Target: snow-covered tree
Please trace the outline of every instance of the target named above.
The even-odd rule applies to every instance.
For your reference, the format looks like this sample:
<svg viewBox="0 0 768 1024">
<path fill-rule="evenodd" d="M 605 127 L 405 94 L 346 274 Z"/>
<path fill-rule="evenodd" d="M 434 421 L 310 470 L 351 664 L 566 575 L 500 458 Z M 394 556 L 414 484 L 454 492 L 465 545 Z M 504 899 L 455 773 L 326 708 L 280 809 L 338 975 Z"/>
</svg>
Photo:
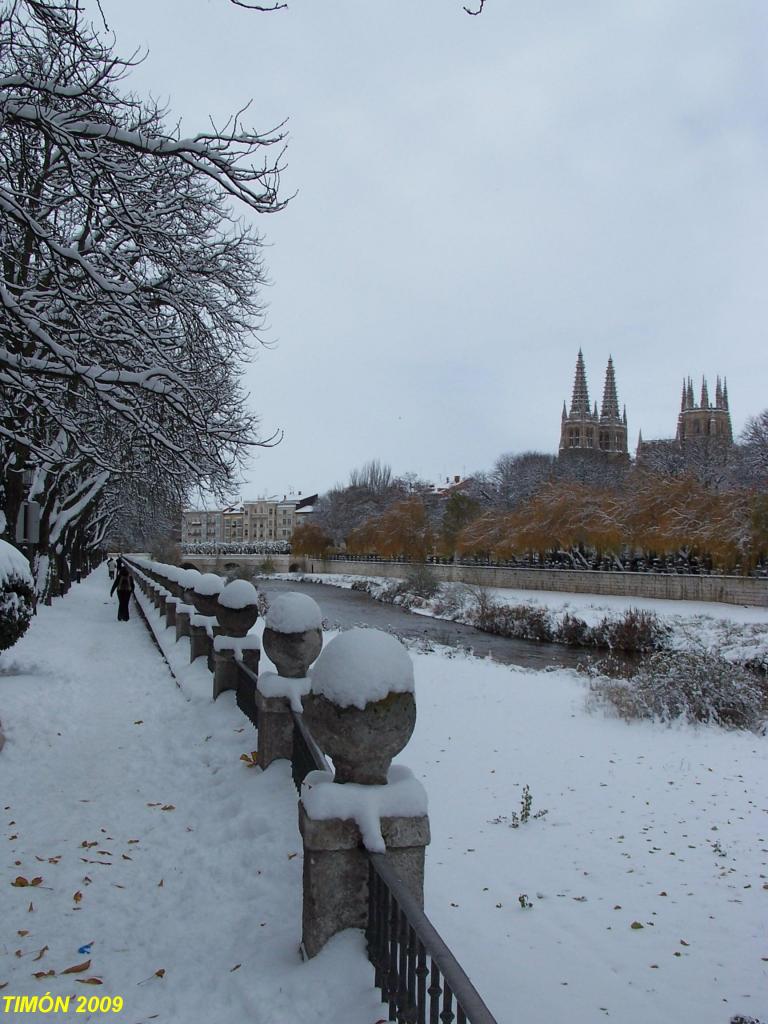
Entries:
<svg viewBox="0 0 768 1024">
<path fill-rule="evenodd" d="M 233 205 L 261 214 L 282 208 L 278 193 L 282 131 L 261 134 L 245 126 L 239 113 L 225 125 L 185 139 L 166 125 L 167 112 L 123 88 L 135 59 L 120 59 L 84 19 L 76 0 L 15 0 L 0 5 L 0 384 L 3 400 L 0 415 L 1 502 L 11 528 L 22 500 L 42 496 L 44 544 L 62 551 L 83 522 L 102 522 L 80 531 L 83 543 L 97 541 L 122 489 L 128 494 L 139 482 L 180 498 L 192 483 L 222 493 L 231 483 L 249 446 L 260 443 L 257 422 L 237 381 L 263 319 L 257 291 L 264 280 L 259 236 L 233 218 Z"/>
</svg>

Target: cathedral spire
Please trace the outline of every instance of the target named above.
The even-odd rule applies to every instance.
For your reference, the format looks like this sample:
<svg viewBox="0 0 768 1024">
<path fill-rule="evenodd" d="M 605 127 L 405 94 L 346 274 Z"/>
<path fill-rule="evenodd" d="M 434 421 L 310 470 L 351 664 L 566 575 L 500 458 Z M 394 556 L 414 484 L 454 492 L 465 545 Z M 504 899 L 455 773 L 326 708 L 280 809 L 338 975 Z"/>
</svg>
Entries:
<svg viewBox="0 0 768 1024">
<path fill-rule="evenodd" d="M 683 379 L 682 392 L 680 412 L 684 411 L 687 407 L 687 393 L 686 378 Z"/>
<path fill-rule="evenodd" d="M 709 409 L 709 404 L 708 388 L 706 378 L 702 376 L 701 401 L 701 409 Z"/>
<path fill-rule="evenodd" d="M 583 355 L 581 349 L 578 353 L 571 405 L 570 416 L 583 415 L 588 416 L 590 413 L 590 405 L 586 377 Z"/>
<path fill-rule="evenodd" d="M 728 395 L 727 384 L 727 379 L 723 377 L 723 389 L 722 393 L 723 405 L 724 408 L 727 412 L 729 409 Z"/>
<path fill-rule="evenodd" d="M 722 400 L 722 388 L 720 376 L 718 375 L 716 379 L 715 407 L 719 409 L 723 407 Z"/>
<path fill-rule="evenodd" d="M 618 420 L 620 417 L 618 400 L 616 387 L 615 374 L 612 358 L 613 357 L 609 356 L 606 372 L 601 411 L 601 419 L 613 419 Z"/>
<path fill-rule="evenodd" d="M 693 409 L 695 406 L 694 399 L 692 378 L 688 378 L 686 393 L 686 409 Z"/>
</svg>

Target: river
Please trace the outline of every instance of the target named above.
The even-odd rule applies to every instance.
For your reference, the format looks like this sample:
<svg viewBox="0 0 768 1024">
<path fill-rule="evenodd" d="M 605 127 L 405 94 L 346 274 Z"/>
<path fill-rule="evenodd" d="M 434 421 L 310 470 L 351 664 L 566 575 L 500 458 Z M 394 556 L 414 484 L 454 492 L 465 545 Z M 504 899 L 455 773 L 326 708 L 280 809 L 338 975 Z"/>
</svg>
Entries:
<svg viewBox="0 0 768 1024">
<path fill-rule="evenodd" d="M 506 638 L 482 632 L 470 626 L 412 613 L 399 607 L 376 601 L 365 593 L 317 583 L 304 583 L 275 580 L 258 580 L 258 587 L 270 598 L 289 591 L 295 591 L 310 595 L 319 604 L 327 628 L 366 626 L 389 631 L 405 638 L 424 641 L 447 646 L 470 653 L 479 658 L 491 657 L 498 662 L 536 669 L 544 669 L 551 666 L 575 668 L 594 656 L 595 652 L 582 648 L 571 648 L 563 645 Z"/>
</svg>

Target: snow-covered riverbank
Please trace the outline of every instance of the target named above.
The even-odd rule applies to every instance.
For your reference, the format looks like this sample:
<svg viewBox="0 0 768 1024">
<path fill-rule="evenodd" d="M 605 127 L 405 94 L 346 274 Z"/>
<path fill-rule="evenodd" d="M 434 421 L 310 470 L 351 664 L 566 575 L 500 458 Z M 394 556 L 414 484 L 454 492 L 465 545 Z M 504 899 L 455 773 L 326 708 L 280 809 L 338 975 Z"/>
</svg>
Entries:
<svg viewBox="0 0 768 1024">
<path fill-rule="evenodd" d="M 9 740 L 0 755 L 5 843 L 0 995 L 89 992 L 74 979 L 101 978 L 100 993 L 124 996 L 127 1021 L 255 1020 L 270 1024 L 374 1024 L 383 1014 L 359 933 L 345 933 L 308 965 L 300 962 L 301 846 L 296 823 L 296 797 L 285 762 L 262 773 L 239 760 L 257 741 L 228 693 L 210 703 L 200 662 L 181 671 L 178 688 L 137 617 L 118 624 L 102 569 L 64 598 L 41 610 L 26 637 L 0 660 L 0 714 Z M 590 1024 L 607 1017 L 625 1024 L 658 1021 L 724 1024 L 737 1012 L 767 1019 L 768 1008 L 768 810 L 764 801 L 768 739 L 718 728 L 619 721 L 602 711 L 587 711 L 587 680 L 568 670 L 534 673 L 448 652 L 414 652 L 418 716 L 415 736 L 400 758 L 427 787 L 433 839 L 427 855 L 426 910 L 501 1022 Z M 540 818 L 510 829 L 527 784 Z M 43 879 L 38 886 L 12 887 L 17 876 Z M 92 961 L 84 973 L 62 976 L 63 968 Z"/>
</svg>

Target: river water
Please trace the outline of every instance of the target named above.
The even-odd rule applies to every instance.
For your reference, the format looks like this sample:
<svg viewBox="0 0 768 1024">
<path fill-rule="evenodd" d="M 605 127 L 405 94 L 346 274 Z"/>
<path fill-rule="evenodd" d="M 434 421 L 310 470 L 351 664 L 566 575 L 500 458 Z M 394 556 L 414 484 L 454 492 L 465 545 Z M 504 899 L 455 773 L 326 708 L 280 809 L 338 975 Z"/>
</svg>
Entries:
<svg viewBox="0 0 768 1024">
<path fill-rule="evenodd" d="M 572 648 L 556 644 L 505 638 L 482 632 L 470 626 L 416 614 L 395 606 L 375 601 L 366 593 L 315 583 L 304 583 L 273 580 L 258 580 L 258 586 L 269 598 L 292 590 L 310 595 L 319 605 L 328 628 L 366 626 L 390 631 L 405 638 L 444 645 L 468 652 L 479 658 L 491 657 L 504 664 L 512 664 L 535 669 L 544 669 L 550 666 L 575 668 L 595 654 L 582 648 Z"/>
</svg>

